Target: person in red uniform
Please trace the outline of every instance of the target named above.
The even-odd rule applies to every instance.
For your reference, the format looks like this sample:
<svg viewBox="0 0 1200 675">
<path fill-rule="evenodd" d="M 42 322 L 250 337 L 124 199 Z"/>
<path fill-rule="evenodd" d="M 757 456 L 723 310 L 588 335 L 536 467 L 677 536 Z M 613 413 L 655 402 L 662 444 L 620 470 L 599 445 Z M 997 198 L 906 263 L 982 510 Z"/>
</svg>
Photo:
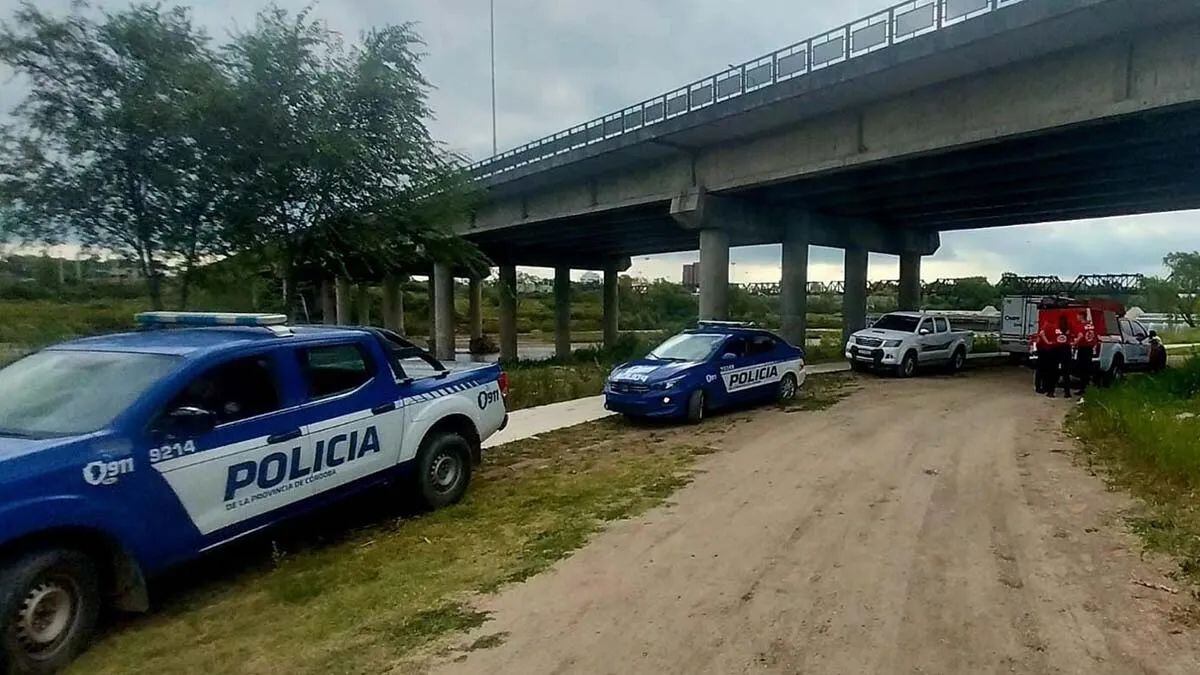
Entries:
<svg viewBox="0 0 1200 675">
<path fill-rule="evenodd" d="M 1082 396 L 1091 382 L 1093 371 L 1093 361 L 1099 342 L 1094 324 L 1089 319 L 1084 325 L 1081 330 L 1076 332 L 1073 342 L 1075 352 L 1074 371 L 1080 382 L 1079 387 L 1079 392 Z"/>
<path fill-rule="evenodd" d="M 1067 316 L 1060 316 L 1059 324 L 1053 335 L 1054 346 L 1049 350 L 1054 353 L 1054 367 L 1049 376 L 1047 397 L 1054 398 L 1057 386 L 1061 380 L 1066 398 L 1071 398 L 1071 373 L 1072 351 L 1070 339 L 1070 324 Z"/>
<path fill-rule="evenodd" d="M 1057 372 L 1055 331 L 1048 322 L 1042 322 L 1040 329 L 1034 338 L 1034 343 L 1036 347 L 1038 356 L 1037 367 L 1035 371 L 1035 389 L 1037 393 L 1053 396 L 1057 381 L 1054 374 Z"/>
</svg>

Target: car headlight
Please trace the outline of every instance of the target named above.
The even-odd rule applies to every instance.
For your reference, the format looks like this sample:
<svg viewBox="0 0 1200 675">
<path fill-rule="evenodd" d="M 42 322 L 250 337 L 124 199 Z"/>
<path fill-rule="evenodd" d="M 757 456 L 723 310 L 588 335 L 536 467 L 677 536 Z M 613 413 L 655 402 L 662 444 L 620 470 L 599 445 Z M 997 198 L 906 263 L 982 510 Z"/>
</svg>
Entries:
<svg viewBox="0 0 1200 675">
<path fill-rule="evenodd" d="M 896 348 L 901 346 L 903 340 L 886 340 L 883 345 L 886 348 Z"/>
<path fill-rule="evenodd" d="M 683 376 L 678 378 L 672 379 L 658 384 L 655 388 L 662 390 L 670 390 L 675 388 L 681 384 L 685 379 Z"/>
<path fill-rule="evenodd" d="M 856 337 L 852 336 L 847 340 L 847 345 L 853 345 L 857 344 L 857 341 Z"/>
</svg>

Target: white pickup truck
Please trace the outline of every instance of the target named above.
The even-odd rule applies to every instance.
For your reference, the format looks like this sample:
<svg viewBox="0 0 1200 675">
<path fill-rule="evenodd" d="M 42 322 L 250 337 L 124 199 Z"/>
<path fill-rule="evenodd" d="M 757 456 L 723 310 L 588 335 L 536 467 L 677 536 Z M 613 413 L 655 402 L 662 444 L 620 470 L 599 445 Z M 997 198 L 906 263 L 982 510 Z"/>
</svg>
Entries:
<svg viewBox="0 0 1200 675">
<path fill-rule="evenodd" d="M 873 369 L 890 371 L 902 377 L 912 377 L 920 367 L 944 366 L 954 373 L 962 369 L 973 346 L 973 333 L 969 331 L 954 331 L 947 318 L 916 312 L 897 312 L 883 315 L 872 327 L 853 333 L 846 346 L 845 356 L 854 371 Z"/>
</svg>

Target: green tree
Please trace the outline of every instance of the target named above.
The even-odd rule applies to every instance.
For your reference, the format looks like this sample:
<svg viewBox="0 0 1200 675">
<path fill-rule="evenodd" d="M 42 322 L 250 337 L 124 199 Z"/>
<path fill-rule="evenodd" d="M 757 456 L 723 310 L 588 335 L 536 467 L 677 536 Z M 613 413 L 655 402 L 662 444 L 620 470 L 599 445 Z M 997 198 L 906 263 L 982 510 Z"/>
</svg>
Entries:
<svg viewBox="0 0 1200 675">
<path fill-rule="evenodd" d="M 236 36 L 226 50 L 234 94 L 231 152 L 234 186 L 226 210 L 229 238 L 240 247 L 271 251 L 284 280 L 289 311 L 295 311 L 297 280 L 303 267 L 360 278 L 381 277 L 411 263 L 447 236 L 451 219 L 467 217 L 469 205 L 459 161 L 432 140 L 425 125 L 431 114 L 427 104 L 428 84 L 419 71 L 421 41 L 409 23 L 366 32 L 360 44 L 347 48 L 338 36 L 303 12 L 295 17 L 274 6 L 261 13 L 254 30 Z"/>
<path fill-rule="evenodd" d="M 221 79 L 204 34 L 193 26 L 187 9 L 141 4 L 92 20 L 84 3 L 74 4 L 72 13 L 61 19 L 48 16 L 27 2 L 16 13 L 12 23 L 0 26 L 0 58 L 30 82 L 29 96 L 13 111 L 18 122 L 6 130 L 0 152 L 0 194 L 10 211 L 9 228 L 21 238 L 51 243 L 72 239 L 92 248 L 111 251 L 137 262 L 153 307 L 162 306 L 161 281 L 169 265 L 181 261 L 188 269 L 213 247 L 211 219 L 216 195 L 209 187 L 215 184 L 206 167 L 206 140 L 216 134 L 197 131 L 210 117 L 201 112 L 207 102 L 220 98 Z"/>
<path fill-rule="evenodd" d="M 1164 279 L 1149 279 L 1145 282 L 1147 296 L 1155 307 L 1183 320 L 1194 329 L 1200 316 L 1200 252 L 1173 252 L 1164 257 L 1164 263 L 1171 273 Z"/>
</svg>

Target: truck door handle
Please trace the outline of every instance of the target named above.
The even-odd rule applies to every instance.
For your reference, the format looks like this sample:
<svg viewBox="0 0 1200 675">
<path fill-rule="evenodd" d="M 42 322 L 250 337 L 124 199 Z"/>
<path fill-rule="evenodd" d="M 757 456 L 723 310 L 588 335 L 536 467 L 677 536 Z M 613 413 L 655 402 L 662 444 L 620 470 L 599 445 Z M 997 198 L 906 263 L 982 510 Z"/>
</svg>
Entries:
<svg viewBox="0 0 1200 675">
<path fill-rule="evenodd" d="M 390 402 L 385 404 L 374 407 L 371 411 L 374 415 L 378 415 L 390 412 L 395 411 L 397 406 L 395 402 Z"/>
<path fill-rule="evenodd" d="M 267 440 L 267 444 L 276 444 L 283 443 L 294 440 L 301 437 L 302 433 L 300 429 L 296 429 L 291 431 L 269 436 Z"/>
</svg>

